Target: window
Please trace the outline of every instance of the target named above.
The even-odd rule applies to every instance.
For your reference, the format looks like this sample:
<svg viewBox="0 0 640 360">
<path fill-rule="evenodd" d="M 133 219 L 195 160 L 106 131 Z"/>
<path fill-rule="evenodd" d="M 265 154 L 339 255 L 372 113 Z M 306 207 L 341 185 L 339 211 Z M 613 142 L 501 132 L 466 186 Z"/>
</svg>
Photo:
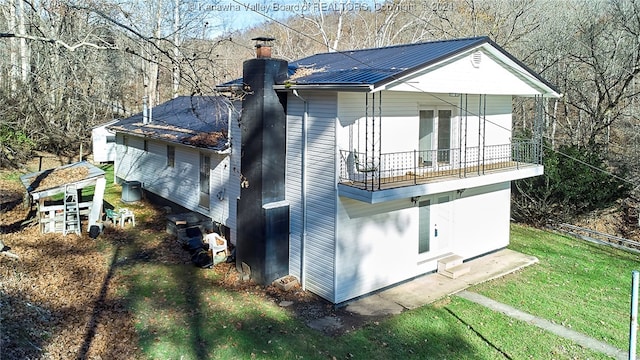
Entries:
<svg viewBox="0 0 640 360">
<path fill-rule="evenodd" d="M 109 143 L 114 143 L 116 142 L 116 138 L 115 135 L 107 135 L 106 138 L 106 142 Z"/>
<path fill-rule="evenodd" d="M 419 250 L 418 248 L 420 254 L 428 252 L 430 249 L 430 237 L 431 227 L 430 200 L 424 200 L 419 202 Z"/>
<path fill-rule="evenodd" d="M 209 208 L 210 200 L 210 156 L 204 154 L 200 154 L 200 173 L 199 178 L 200 190 L 199 205 L 205 208 Z"/>
<path fill-rule="evenodd" d="M 433 166 L 431 150 L 433 150 L 434 134 L 434 122 L 435 118 L 434 114 L 434 110 L 421 110 L 419 113 L 419 148 L 421 160 L 421 166 Z"/>
<path fill-rule="evenodd" d="M 444 162 L 448 163 L 450 160 L 451 136 L 451 124 L 452 110 L 439 110 L 438 113 L 438 162 Z"/>
<path fill-rule="evenodd" d="M 175 167 L 175 147 L 171 145 L 167 145 L 167 166 L 172 168 Z"/>
<path fill-rule="evenodd" d="M 449 163 L 450 159 L 452 119 L 452 109 L 429 109 L 419 111 L 419 151 L 423 166 L 434 166 L 434 161 L 441 163 Z"/>
</svg>

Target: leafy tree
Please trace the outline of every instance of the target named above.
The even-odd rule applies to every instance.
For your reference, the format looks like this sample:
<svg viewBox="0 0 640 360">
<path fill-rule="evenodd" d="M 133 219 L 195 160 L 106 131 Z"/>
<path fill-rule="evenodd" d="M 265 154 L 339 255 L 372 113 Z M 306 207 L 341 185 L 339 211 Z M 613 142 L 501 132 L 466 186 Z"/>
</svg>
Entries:
<svg viewBox="0 0 640 360">
<path fill-rule="evenodd" d="M 0 125 L 0 168 L 7 166 L 12 162 L 20 161 L 24 161 L 31 152 L 34 143 L 29 139 L 25 133 L 20 130 L 4 125 Z"/>
<path fill-rule="evenodd" d="M 549 221 L 567 221 L 573 216 L 609 206 L 619 198 L 627 195 L 630 189 L 629 183 L 623 180 L 627 172 L 626 168 L 613 168 L 607 164 L 604 151 L 600 147 L 582 148 L 572 145 L 561 145 L 557 151 L 553 150 L 548 146 L 545 147 L 544 160 L 545 171 L 543 176 L 515 181 L 513 189 L 513 203 L 512 216 L 518 221 L 541 225 Z"/>
</svg>

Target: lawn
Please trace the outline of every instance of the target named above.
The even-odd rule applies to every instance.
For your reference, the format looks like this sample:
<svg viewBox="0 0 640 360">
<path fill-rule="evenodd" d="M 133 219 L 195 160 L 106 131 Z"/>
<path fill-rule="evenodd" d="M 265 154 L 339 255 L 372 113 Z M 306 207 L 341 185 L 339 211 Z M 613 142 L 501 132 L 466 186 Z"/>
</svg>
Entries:
<svg viewBox="0 0 640 360">
<path fill-rule="evenodd" d="M 141 350 L 145 357 L 194 359 L 215 358 L 313 359 L 350 358 L 368 359 L 417 358 L 493 359 L 502 357 L 544 359 L 607 358 L 535 327 L 509 318 L 457 297 L 446 298 L 433 305 L 410 311 L 391 318 L 372 322 L 336 337 L 331 337 L 311 329 L 288 309 L 278 306 L 277 301 L 258 288 L 235 289 L 222 285 L 229 272 L 205 271 L 180 263 L 145 261 L 121 270 L 125 296 L 133 311 Z M 624 349 L 624 332 L 627 325 L 629 303 L 626 283 L 617 285 L 618 291 L 607 291 L 605 297 L 593 299 L 593 282 L 584 280 L 598 275 L 598 288 L 613 290 L 608 284 L 618 283 L 624 275 L 611 272 L 606 268 L 619 268 L 626 275 L 635 264 L 632 256 L 618 251 L 600 248 L 540 230 L 514 225 L 512 231 L 513 249 L 539 257 L 541 263 L 507 277 L 472 289 L 545 318 L 568 325 Z M 129 245 L 153 242 L 154 233 L 137 233 Z M 586 306 L 572 307 L 577 293 L 585 297 Z M 613 328 L 619 335 L 615 339 L 597 335 Z M 618 309 L 601 309 L 614 303 L 621 305 Z M 569 283 L 574 284 L 579 290 L 565 287 Z M 107 196 L 119 196 L 119 192 L 110 192 Z M 569 256 L 571 269 L 565 269 Z M 541 287 L 550 288 L 541 295 Z M 578 269 L 598 272 L 583 273 Z M 133 254 L 141 251 L 128 248 Z M 589 327 L 588 318 L 595 319 Z"/>
<path fill-rule="evenodd" d="M 510 249 L 535 256 L 540 259 L 540 263 L 525 270 L 479 286 L 473 290 L 491 298 L 552 321 L 622 349 L 627 349 L 628 345 L 630 308 L 631 271 L 640 269 L 640 259 L 637 254 L 630 253 L 578 240 L 534 228 L 512 225 Z"/>
<path fill-rule="evenodd" d="M 33 271 L 27 266 L 0 261 L 1 274 L 13 275 L 0 284 L 0 304 L 21 307 L 20 318 L 0 306 L 0 323 L 6 329 L 22 329 L 16 336 L 5 332 L 0 338 L 5 344 L 15 342 L 33 347 L 28 353 L 31 358 L 97 357 L 108 358 L 189 359 L 378 359 L 404 358 L 427 359 L 522 359 L 603 359 L 607 357 L 525 323 L 507 317 L 455 296 L 441 299 L 437 303 L 387 318 L 371 320 L 333 336 L 309 328 L 302 312 L 292 310 L 297 305 L 304 309 L 311 296 L 300 294 L 299 303 L 289 307 L 280 306 L 282 295 L 252 284 L 238 282 L 233 265 L 219 264 L 213 271 L 192 267 L 188 255 L 165 230 L 163 215 L 144 202 L 124 205 L 120 200 L 120 187 L 113 184 L 113 167 L 105 167 L 108 178 L 105 200 L 117 207 L 127 206 L 135 210 L 137 226 L 124 229 L 108 228 L 97 240 L 79 239 L 67 246 L 63 237 L 33 241 L 25 248 L 16 241 L 15 251 L 29 257 L 29 251 L 37 252 L 30 266 L 58 270 L 54 272 Z M 541 262 L 516 273 L 475 287 L 471 290 L 607 342 L 622 349 L 627 347 L 630 271 L 638 266 L 638 257 L 543 231 L 513 224 L 511 249 L 538 257 Z M 82 297 L 84 306 L 74 306 L 74 323 L 66 316 L 65 295 L 90 288 L 79 264 L 91 264 L 94 272 L 91 292 Z M 83 252 L 60 251 L 44 265 L 36 260 L 50 253 L 40 249 L 49 243 L 71 249 L 82 244 Z M 67 269 L 69 275 L 57 281 L 58 290 L 49 290 L 55 275 Z M 34 327 L 47 326 L 42 329 L 32 329 L 9 322 L 15 320 L 25 324 L 30 316 Z M 85 254 L 91 255 L 89 263 L 73 260 Z M 21 233 L 7 235 L 9 240 L 20 239 Z M 83 283 L 68 281 L 69 276 L 79 277 Z M 64 257 L 65 264 L 55 263 L 58 257 Z M 60 300 L 46 300 L 56 293 Z M 49 280 L 39 281 L 45 275 Z"/>
</svg>

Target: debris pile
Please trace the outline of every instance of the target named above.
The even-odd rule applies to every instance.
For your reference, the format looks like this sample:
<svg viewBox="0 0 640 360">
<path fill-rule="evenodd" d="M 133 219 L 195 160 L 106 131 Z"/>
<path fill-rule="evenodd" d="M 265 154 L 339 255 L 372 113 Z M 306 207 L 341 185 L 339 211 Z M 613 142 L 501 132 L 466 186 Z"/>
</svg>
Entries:
<svg viewBox="0 0 640 360">
<path fill-rule="evenodd" d="M 86 178 L 89 173 L 89 169 L 84 166 L 76 166 L 78 167 L 73 167 L 58 169 L 49 172 L 45 171 L 41 176 L 36 177 L 29 187 L 31 191 L 49 189 L 54 188 L 69 183 L 77 182 Z"/>
</svg>

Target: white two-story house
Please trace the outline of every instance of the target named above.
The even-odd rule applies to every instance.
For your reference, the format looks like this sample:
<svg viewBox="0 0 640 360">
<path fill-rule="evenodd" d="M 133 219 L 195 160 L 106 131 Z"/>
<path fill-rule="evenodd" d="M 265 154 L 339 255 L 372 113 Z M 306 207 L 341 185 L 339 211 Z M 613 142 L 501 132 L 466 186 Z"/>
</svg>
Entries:
<svg viewBox="0 0 640 360">
<path fill-rule="evenodd" d="M 211 194 L 223 187 L 228 195 L 225 223 L 238 252 L 238 269 L 250 268 L 253 279 L 265 284 L 288 273 L 299 278 L 304 287 L 336 305 L 437 269 L 437 260 L 454 254 L 470 260 L 509 245 L 510 181 L 542 175 L 540 134 L 525 140 L 515 140 L 512 131 L 512 97 L 558 98 L 560 94 L 554 87 L 486 37 L 482 37 L 319 54 L 290 63 L 270 57 L 267 45 L 259 45 L 258 58 L 245 62 L 243 79 L 221 86 L 227 91 L 241 89 L 246 96 L 228 114 L 243 113 L 239 118 L 227 115 L 229 142 L 209 159 L 210 177 L 229 181 L 204 190 Z M 172 174 L 175 194 L 203 192 L 202 186 L 214 186 Z M 139 180 L 139 170 L 116 171 L 121 180 Z M 216 223 L 222 218 L 192 201 L 192 210 L 210 216 Z M 125 162 L 123 138 L 124 133 L 118 133 L 118 157 Z M 193 167 L 203 150 L 196 147 L 191 150 Z M 129 143 L 136 132 L 126 131 Z M 185 176 L 203 176 L 184 171 Z"/>
</svg>

